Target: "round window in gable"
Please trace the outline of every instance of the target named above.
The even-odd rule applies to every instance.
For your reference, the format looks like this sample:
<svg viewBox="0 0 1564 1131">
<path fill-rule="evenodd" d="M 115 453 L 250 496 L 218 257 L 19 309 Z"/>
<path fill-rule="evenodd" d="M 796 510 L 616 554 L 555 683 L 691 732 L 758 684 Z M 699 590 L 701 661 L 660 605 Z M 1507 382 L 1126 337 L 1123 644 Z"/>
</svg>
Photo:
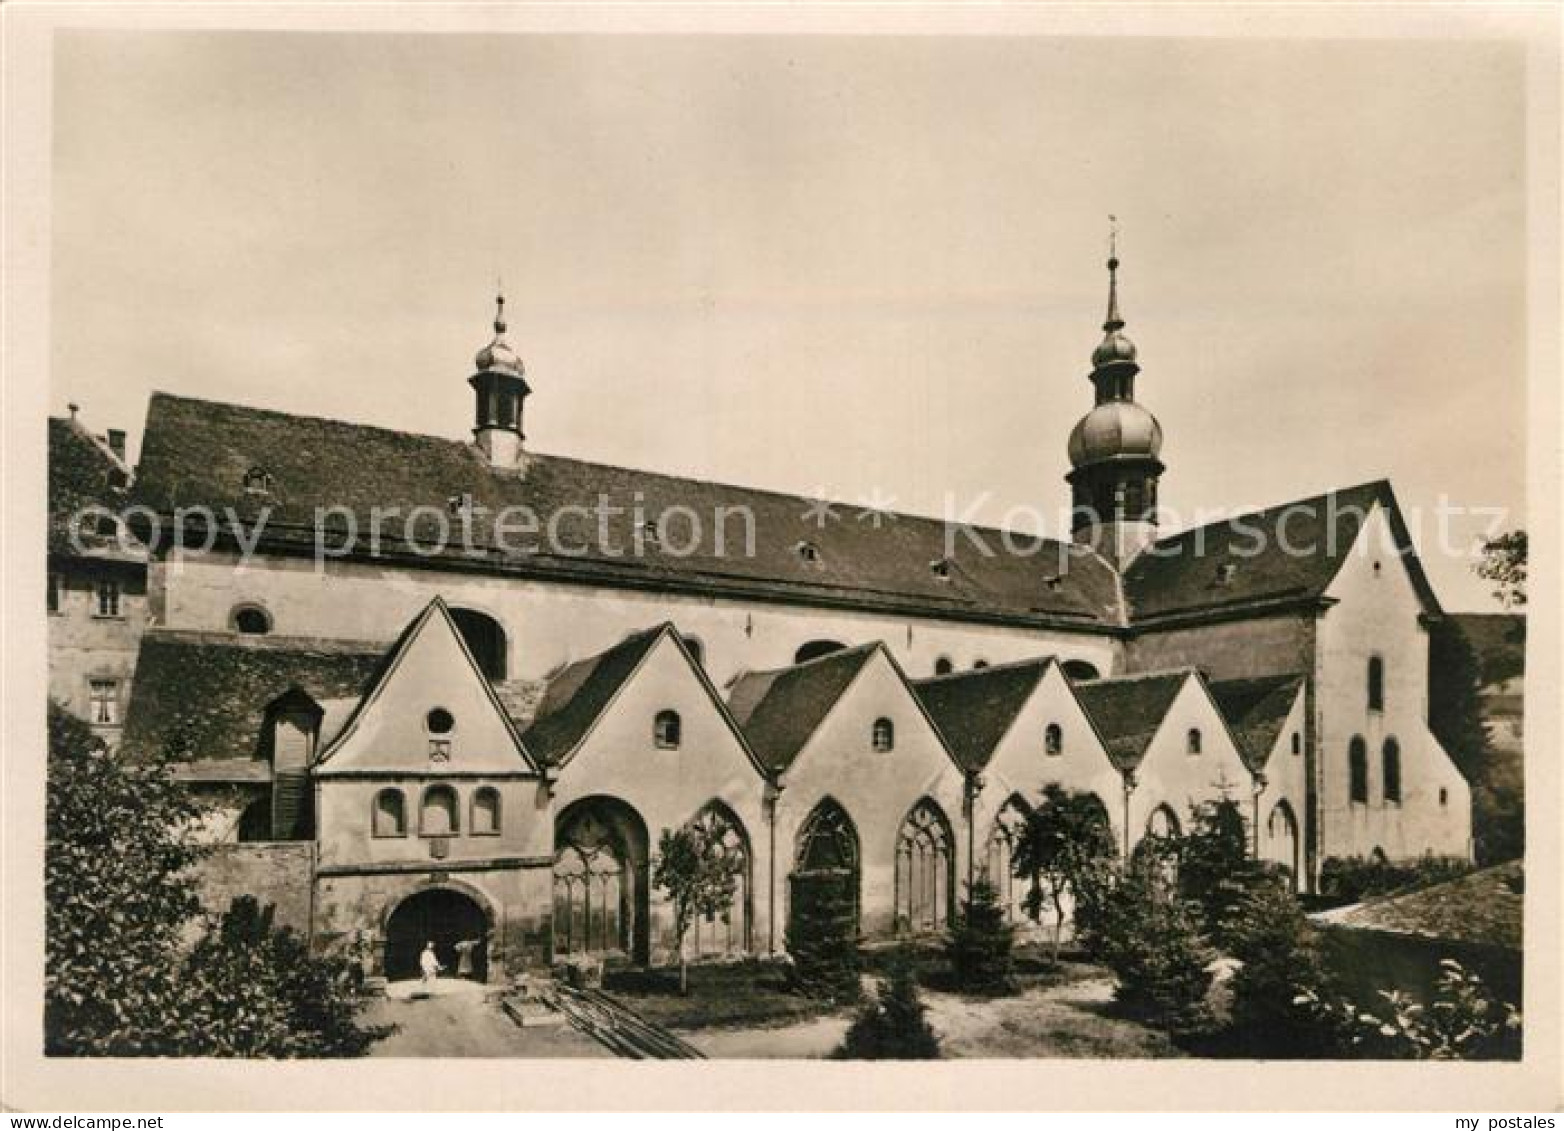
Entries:
<svg viewBox="0 0 1564 1131">
<path fill-rule="evenodd" d="M 254 605 L 243 605 L 236 608 L 232 614 L 232 628 L 242 635 L 268 635 L 272 630 L 272 618 L 264 608 Z"/>
<path fill-rule="evenodd" d="M 454 729 L 455 723 L 454 716 L 446 709 L 438 707 L 429 711 L 426 717 L 426 727 L 430 734 L 443 735 L 448 734 Z"/>
</svg>

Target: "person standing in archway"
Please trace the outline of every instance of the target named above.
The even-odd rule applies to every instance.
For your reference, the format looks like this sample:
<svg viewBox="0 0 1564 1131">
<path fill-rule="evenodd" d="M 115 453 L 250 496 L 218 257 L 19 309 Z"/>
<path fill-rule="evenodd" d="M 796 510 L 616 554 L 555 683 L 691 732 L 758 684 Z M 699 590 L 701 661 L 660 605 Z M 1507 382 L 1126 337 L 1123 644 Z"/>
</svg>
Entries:
<svg viewBox="0 0 1564 1131">
<path fill-rule="evenodd" d="M 436 954 L 433 941 L 428 941 L 420 957 L 421 984 L 426 987 L 436 980 L 443 967 Z"/>
<path fill-rule="evenodd" d="M 475 972 L 474 961 L 474 950 L 479 944 L 479 940 L 473 939 L 465 939 L 455 944 L 455 949 L 457 956 L 457 966 L 456 973 L 457 977 L 467 979 L 473 978 Z"/>
</svg>

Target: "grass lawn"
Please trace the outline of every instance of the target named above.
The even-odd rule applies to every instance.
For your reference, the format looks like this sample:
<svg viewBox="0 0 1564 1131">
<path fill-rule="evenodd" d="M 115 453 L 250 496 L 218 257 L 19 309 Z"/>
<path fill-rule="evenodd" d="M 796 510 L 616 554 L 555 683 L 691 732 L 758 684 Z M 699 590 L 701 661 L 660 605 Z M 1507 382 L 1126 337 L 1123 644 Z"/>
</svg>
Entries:
<svg viewBox="0 0 1564 1131">
<path fill-rule="evenodd" d="M 763 960 L 692 965 L 689 969 L 689 994 L 680 995 L 678 967 L 643 970 L 631 969 L 604 972 L 603 990 L 648 1020 L 669 1027 L 689 1030 L 713 1028 L 768 1027 L 805 1021 L 834 1011 L 834 1007 L 793 992 L 787 984 L 785 966 Z"/>
</svg>

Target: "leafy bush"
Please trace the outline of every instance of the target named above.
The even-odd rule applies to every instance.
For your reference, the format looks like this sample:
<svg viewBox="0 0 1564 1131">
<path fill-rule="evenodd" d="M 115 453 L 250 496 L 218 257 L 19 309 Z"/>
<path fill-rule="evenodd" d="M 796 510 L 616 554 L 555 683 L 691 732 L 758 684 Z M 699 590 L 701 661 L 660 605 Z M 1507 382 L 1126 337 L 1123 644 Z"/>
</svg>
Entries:
<svg viewBox="0 0 1564 1131">
<path fill-rule="evenodd" d="M 1314 1013 L 1320 1025 L 1335 1034 L 1343 1054 L 1358 1058 L 1407 1059 L 1519 1060 L 1521 1053 L 1522 1015 L 1514 1005 L 1498 1000 L 1479 978 L 1453 959 L 1445 959 L 1432 1002 L 1426 1006 L 1401 991 L 1380 991 L 1383 1004 L 1376 1013 L 1349 1000 L 1309 990 L 1296 999 L 1299 1006 Z"/>
<path fill-rule="evenodd" d="M 111 756 L 83 723 L 51 704 L 46 843 L 45 1049 L 49 1055 L 294 1056 L 356 1056 L 378 1035 L 357 1029 L 350 968 L 346 962 L 312 958 L 303 940 L 277 928 L 253 900 L 240 900 L 216 923 L 203 923 L 191 871 L 201 854 L 184 834 L 200 813 L 163 766 L 128 764 Z"/>
<path fill-rule="evenodd" d="M 861 996 L 860 963 L 856 934 L 856 905 L 849 878 L 828 873 L 799 873 L 791 878 L 792 908 L 785 934 L 785 946 L 794 964 L 794 984 L 807 995 L 831 1001 L 855 1001 Z"/>
<path fill-rule="evenodd" d="M 1200 934 L 1198 912 L 1181 898 L 1171 878 L 1174 848 L 1166 842 L 1150 837 L 1139 846 L 1112 887 L 1084 926 L 1084 941 L 1092 953 L 1115 973 L 1118 984 L 1114 995 L 1125 1009 L 1180 1037 L 1208 1030 L 1212 1021 L 1206 999 L 1213 978 L 1207 968 L 1214 956 Z"/>
<path fill-rule="evenodd" d="M 114 758 L 83 722 L 51 703 L 48 715 L 49 756 L 46 809 L 45 896 L 45 1050 L 50 1055 L 149 1055 L 167 1051 L 167 1021 L 178 1009 L 182 997 L 176 953 L 185 924 L 200 911 L 189 869 L 199 857 L 196 847 L 176 832 L 196 819 L 197 810 L 162 767 L 128 765 Z"/>
<path fill-rule="evenodd" d="M 362 1054 L 380 1034 L 359 1028 L 355 1021 L 358 1007 L 351 961 L 312 957 L 305 942 L 289 929 L 274 927 L 272 906 L 262 909 L 254 898 L 242 895 L 194 946 L 184 966 L 180 1033 L 173 1035 L 183 1055 L 262 1057 L 342 1057 Z"/>
<path fill-rule="evenodd" d="M 909 955 L 904 952 L 891 962 L 888 979 L 881 984 L 875 999 L 865 1004 L 846 1033 L 842 1044 L 833 1055 L 834 1059 L 905 1060 L 939 1059 L 940 1054 L 939 1039 L 925 1017 L 926 1008 L 918 994 Z"/>
<path fill-rule="evenodd" d="M 995 996 L 1013 993 L 1017 990 L 1012 959 L 1013 929 L 1004 921 L 1005 915 L 993 886 L 987 879 L 979 878 L 972 883 L 946 947 L 955 985 L 965 992 Z"/>
<path fill-rule="evenodd" d="M 1354 903 L 1366 898 L 1406 891 L 1457 878 L 1473 871 L 1473 865 L 1463 858 L 1427 856 L 1412 861 L 1394 862 L 1375 857 L 1329 857 L 1322 863 L 1320 888 L 1322 895 L 1337 903 Z"/>
</svg>

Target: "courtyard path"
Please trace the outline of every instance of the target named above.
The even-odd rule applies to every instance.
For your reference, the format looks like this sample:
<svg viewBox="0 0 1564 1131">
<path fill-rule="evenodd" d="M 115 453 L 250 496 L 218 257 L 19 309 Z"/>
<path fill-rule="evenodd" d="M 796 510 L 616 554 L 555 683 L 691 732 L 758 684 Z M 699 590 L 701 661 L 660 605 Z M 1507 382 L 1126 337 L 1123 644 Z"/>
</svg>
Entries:
<svg viewBox="0 0 1564 1131">
<path fill-rule="evenodd" d="M 1163 1034 L 1110 1014 L 1113 983 L 1103 977 L 1035 990 L 1015 997 L 990 1001 L 968 999 L 952 994 L 924 990 L 929 1019 L 941 1039 L 944 1056 L 951 1058 L 1156 1058 L 1182 1055 Z M 825 1058 L 838 1046 L 851 1020 L 845 1013 L 774 1028 L 682 1031 L 682 1035 L 710 1058 Z"/>
<path fill-rule="evenodd" d="M 612 1055 L 600 1045 L 565 1024 L 523 1029 L 502 1011 L 496 998 L 487 997 L 485 985 L 457 979 L 440 979 L 429 996 L 420 996 L 417 981 L 391 983 L 384 998 L 377 999 L 364 1011 L 363 1022 L 370 1026 L 395 1025 L 397 1030 L 370 1048 L 370 1057 L 604 1057 Z"/>
</svg>

